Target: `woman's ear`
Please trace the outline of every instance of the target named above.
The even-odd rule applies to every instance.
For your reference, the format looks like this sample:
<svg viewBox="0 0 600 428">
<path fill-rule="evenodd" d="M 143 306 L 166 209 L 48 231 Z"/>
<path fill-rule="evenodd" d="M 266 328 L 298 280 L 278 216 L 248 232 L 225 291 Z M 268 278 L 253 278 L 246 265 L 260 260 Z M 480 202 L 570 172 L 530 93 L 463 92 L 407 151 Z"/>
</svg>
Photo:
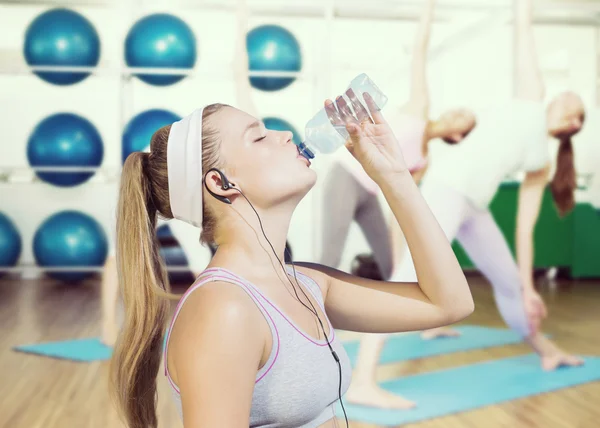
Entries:
<svg viewBox="0 0 600 428">
<path fill-rule="evenodd" d="M 226 203 L 231 203 L 232 199 L 239 194 L 235 182 L 229 180 L 226 176 L 222 176 L 217 170 L 210 170 L 205 177 L 205 186 L 209 192 L 216 198 Z"/>
</svg>

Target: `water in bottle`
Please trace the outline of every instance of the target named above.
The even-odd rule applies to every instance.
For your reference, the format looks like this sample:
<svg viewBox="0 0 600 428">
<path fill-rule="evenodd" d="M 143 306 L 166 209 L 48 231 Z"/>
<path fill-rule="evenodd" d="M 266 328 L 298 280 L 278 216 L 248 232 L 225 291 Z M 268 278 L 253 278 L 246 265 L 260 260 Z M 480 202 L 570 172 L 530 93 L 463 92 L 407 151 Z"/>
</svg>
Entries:
<svg viewBox="0 0 600 428">
<path fill-rule="evenodd" d="M 305 134 L 306 140 L 298 146 L 299 152 L 308 159 L 314 158 L 316 152 L 326 154 L 332 153 L 345 144 L 349 136 L 345 126 L 341 121 L 332 121 L 325 108 L 323 108 L 308 122 L 305 128 Z M 369 110 L 363 96 L 364 93 L 368 93 L 371 97 L 379 109 L 382 109 L 387 102 L 387 98 L 368 76 L 363 73 L 352 80 L 346 91 L 341 95 L 344 99 L 351 110 L 352 115 L 356 118 L 357 113 L 353 103 L 360 102 L 368 113 Z M 355 94 L 355 100 L 350 99 L 351 94 Z"/>
</svg>

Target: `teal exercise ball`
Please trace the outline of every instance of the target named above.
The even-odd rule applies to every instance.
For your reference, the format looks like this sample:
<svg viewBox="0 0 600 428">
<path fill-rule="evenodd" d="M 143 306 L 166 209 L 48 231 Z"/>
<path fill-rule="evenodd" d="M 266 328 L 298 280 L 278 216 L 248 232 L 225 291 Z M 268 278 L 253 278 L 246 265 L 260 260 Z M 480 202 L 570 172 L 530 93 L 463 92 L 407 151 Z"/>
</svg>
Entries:
<svg viewBox="0 0 600 428">
<path fill-rule="evenodd" d="M 71 10 L 59 8 L 44 12 L 31 22 L 26 31 L 23 50 L 25 59 L 28 64 L 34 66 L 80 66 L 93 67 L 97 66 L 100 56 L 100 41 L 98 33 L 90 21 L 80 14 Z M 34 72 L 44 81 L 57 85 L 69 85 L 77 83 L 85 79 L 91 73 L 83 72 Z"/>
<path fill-rule="evenodd" d="M 146 16 L 135 23 L 127 35 L 125 42 L 125 59 L 128 67 L 173 68 L 190 69 L 194 67 L 197 56 L 196 38 L 193 32 L 186 22 L 174 15 L 161 13 Z M 157 86 L 164 86 L 171 85 L 181 80 L 186 76 L 176 75 L 166 75 L 136 74 L 136 76 L 146 83 Z"/>
<path fill-rule="evenodd" d="M 249 61 L 249 70 L 254 71 L 282 71 L 297 72 L 301 70 L 302 64 L 302 58 L 300 46 L 296 38 L 289 30 L 277 25 L 264 25 L 255 28 L 247 34 L 247 46 Z M 286 88 L 295 81 L 295 77 L 250 77 L 251 86 L 264 91 L 277 91 Z"/>
<path fill-rule="evenodd" d="M 22 240 L 18 230 L 12 220 L 4 213 L 0 212 L 0 268 L 8 268 L 16 266 L 22 250 Z M 0 277 L 4 275 L 0 272 Z"/>
<path fill-rule="evenodd" d="M 122 142 L 122 162 L 124 163 L 127 157 L 133 152 L 146 150 L 150 144 L 153 134 L 160 128 L 181 120 L 181 117 L 169 111 L 160 109 L 151 109 L 143 112 L 135 116 L 126 126 L 123 133 Z"/>
<path fill-rule="evenodd" d="M 59 113 L 48 117 L 40 122 L 35 128 L 29 138 L 27 146 L 27 156 L 29 163 L 32 167 L 99 167 L 103 161 L 104 151 L 102 139 L 98 131 L 90 121 L 78 115 L 70 113 Z M 37 176 L 47 183 L 62 187 L 71 187 L 79 185 L 87 181 L 93 176 L 95 172 L 36 172 Z"/>
<path fill-rule="evenodd" d="M 103 267 L 108 254 L 108 244 L 107 237 L 100 223 L 90 216 L 81 212 L 68 210 L 56 213 L 47 218 L 38 228 L 33 238 L 33 252 L 38 265 L 44 267 Z M 65 281 L 80 281 L 93 275 L 93 272 L 76 271 L 47 273 L 51 277 Z"/>
</svg>

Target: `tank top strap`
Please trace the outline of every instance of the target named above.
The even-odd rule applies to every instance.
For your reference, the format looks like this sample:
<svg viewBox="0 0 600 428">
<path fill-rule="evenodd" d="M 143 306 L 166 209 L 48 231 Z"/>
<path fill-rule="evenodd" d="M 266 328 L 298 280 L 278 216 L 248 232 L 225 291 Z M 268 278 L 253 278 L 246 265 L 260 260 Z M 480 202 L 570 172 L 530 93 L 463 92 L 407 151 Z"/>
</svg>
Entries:
<svg viewBox="0 0 600 428">
<path fill-rule="evenodd" d="M 212 282 L 219 281 L 231 283 L 236 285 L 243 289 L 253 301 L 264 317 L 271 331 L 273 340 L 271 353 L 267 361 L 257 373 L 256 384 L 270 371 L 273 366 L 279 353 L 280 345 L 280 335 L 276 324 L 264 301 L 264 298 L 258 293 L 244 280 L 230 271 L 220 268 L 209 268 L 199 275 L 194 283 L 181 298 L 176 308 L 165 338 L 163 356 L 165 375 L 174 390 L 179 394 L 179 389 L 172 379 L 169 373 L 168 368 L 167 354 L 170 335 L 176 320 L 187 298 L 196 290 L 206 284 Z"/>
<path fill-rule="evenodd" d="M 325 314 L 324 300 L 323 295 L 321 288 L 315 280 L 309 276 L 301 272 L 297 269 L 293 269 L 295 268 L 291 265 L 289 263 L 286 267 L 290 275 L 294 277 L 294 270 L 298 280 L 305 286 L 315 299 Z"/>
</svg>

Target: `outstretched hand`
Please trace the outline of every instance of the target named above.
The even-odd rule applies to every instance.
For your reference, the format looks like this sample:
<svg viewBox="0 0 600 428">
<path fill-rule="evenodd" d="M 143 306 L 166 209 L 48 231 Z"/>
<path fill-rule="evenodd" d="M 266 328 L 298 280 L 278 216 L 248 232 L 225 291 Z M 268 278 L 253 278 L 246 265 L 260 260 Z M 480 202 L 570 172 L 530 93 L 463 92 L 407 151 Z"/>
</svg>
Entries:
<svg viewBox="0 0 600 428">
<path fill-rule="evenodd" d="M 341 96 L 336 99 L 335 103 L 330 100 L 325 101 L 325 109 L 332 124 L 336 128 L 345 127 L 349 135 L 346 146 L 349 151 L 359 162 L 370 177 L 376 182 L 387 179 L 391 176 L 408 171 L 408 169 L 397 140 L 373 99 L 367 92 L 363 94 L 368 110 L 359 101 L 352 89 L 348 89 L 346 93 L 351 105 Z"/>
</svg>

